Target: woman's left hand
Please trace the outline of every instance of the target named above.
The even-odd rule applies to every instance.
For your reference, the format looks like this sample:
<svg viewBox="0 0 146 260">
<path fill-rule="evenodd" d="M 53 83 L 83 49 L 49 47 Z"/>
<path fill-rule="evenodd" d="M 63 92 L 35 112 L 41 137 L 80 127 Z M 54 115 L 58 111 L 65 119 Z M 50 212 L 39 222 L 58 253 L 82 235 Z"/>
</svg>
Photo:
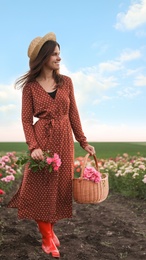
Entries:
<svg viewBox="0 0 146 260">
<path fill-rule="evenodd" d="M 84 149 L 86 151 L 91 155 L 94 155 L 95 153 L 95 148 L 92 146 L 88 144 Z"/>
</svg>

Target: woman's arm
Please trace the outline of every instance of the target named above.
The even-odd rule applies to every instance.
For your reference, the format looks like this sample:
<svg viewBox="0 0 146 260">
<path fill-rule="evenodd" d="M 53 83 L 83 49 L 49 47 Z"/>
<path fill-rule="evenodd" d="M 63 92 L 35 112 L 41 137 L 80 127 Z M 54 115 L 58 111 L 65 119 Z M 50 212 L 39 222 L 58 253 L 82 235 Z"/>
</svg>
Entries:
<svg viewBox="0 0 146 260">
<path fill-rule="evenodd" d="M 25 136 L 26 142 L 31 153 L 34 149 L 40 148 L 39 147 L 35 138 L 35 136 L 33 126 L 33 99 L 31 89 L 31 87 L 27 85 L 23 88 L 22 97 L 22 123 Z"/>
<path fill-rule="evenodd" d="M 76 139 L 80 144 L 82 148 L 86 150 L 86 151 L 92 155 L 95 153 L 95 150 L 93 146 L 89 145 L 85 136 L 82 129 L 81 122 L 79 114 L 76 103 L 74 94 L 73 85 L 71 79 L 70 80 L 70 103 L 69 116 L 71 125 Z"/>
</svg>

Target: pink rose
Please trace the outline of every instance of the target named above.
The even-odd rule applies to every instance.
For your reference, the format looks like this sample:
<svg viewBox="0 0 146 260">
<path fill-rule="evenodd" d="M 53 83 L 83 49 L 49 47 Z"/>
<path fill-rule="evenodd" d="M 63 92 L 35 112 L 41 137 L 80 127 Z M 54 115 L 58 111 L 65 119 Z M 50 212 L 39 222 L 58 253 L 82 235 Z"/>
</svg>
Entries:
<svg viewBox="0 0 146 260">
<path fill-rule="evenodd" d="M 4 162 L 10 162 L 10 160 L 9 156 L 4 156 L 0 159 Z"/>
<path fill-rule="evenodd" d="M 88 168 L 87 166 L 84 170 L 83 178 L 91 181 L 96 182 L 96 183 L 101 181 L 101 173 L 99 172 L 93 167 L 88 166 Z"/>
<path fill-rule="evenodd" d="M 96 176 L 93 174 L 90 178 L 89 180 L 94 181 L 95 181 Z"/>
<path fill-rule="evenodd" d="M 14 179 L 16 178 L 12 175 L 7 175 L 6 177 L 2 178 L 1 177 L 1 181 L 8 182 L 16 180 Z"/>
<path fill-rule="evenodd" d="M 14 169 L 10 168 L 9 170 L 10 174 L 16 174 L 16 171 Z"/>
<path fill-rule="evenodd" d="M 1 159 L 0 162 L 0 168 L 6 167 L 5 166 L 5 161 L 4 163 Z"/>
<path fill-rule="evenodd" d="M 50 165 L 52 163 L 53 159 L 54 158 L 47 157 L 46 160 L 46 162 Z"/>
<path fill-rule="evenodd" d="M 55 166 L 53 167 L 54 171 L 58 171 L 59 167 L 57 166 Z"/>
<path fill-rule="evenodd" d="M 58 155 L 59 154 L 54 153 L 54 157 L 52 158 L 53 160 L 52 159 L 53 164 L 53 168 L 56 167 L 58 167 L 59 168 L 61 164 L 61 160 Z"/>
<path fill-rule="evenodd" d="M 60 159 L 58 154 L 56 153 L 55 152 L 53 158 L 47 157 L 46 162 L 50 165 L 52 165 L 54 171 L 58 171 L 59 168 L 61 164 L 61 159 Z"/>
<path fill-rule="evenodd" d="M 145 165 L 141 164 L 140 166 L 139 164 L 139 169 L 144 170 L 145 170 Z"/>
<path fill-rule="evenodd" d="M 91 178 L 91 177 L 93 173 L 92 172 L 94 168 L 92 167 L 86 167 L 84 171 L 83 177 L 86 177 L 87 179 Z"/>
<path fill-rule="evenodd" d="M 101 181 L 101 176 L 96 176 L 95 179 L 95 183 L 97 183 Z"/>
</svg>

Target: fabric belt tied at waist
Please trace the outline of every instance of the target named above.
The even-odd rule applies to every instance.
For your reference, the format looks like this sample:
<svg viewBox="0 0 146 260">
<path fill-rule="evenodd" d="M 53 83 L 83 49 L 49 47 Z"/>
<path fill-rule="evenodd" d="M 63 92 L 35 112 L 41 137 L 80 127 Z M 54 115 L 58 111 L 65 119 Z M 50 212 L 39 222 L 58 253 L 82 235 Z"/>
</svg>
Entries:
<svg viewBox="0 0 146 260">
<path fill-rule="evenodd" d="M 68 116 L 66 115 L 63 116 L 50 118 L 41 118 L 38 120 L 44 120 L 45 122 L 45 128 L 47 131 L 48 136 L 50 136 L 55 123 L 55 121 L 62 121 L 68 118 Z"/>
</svg>

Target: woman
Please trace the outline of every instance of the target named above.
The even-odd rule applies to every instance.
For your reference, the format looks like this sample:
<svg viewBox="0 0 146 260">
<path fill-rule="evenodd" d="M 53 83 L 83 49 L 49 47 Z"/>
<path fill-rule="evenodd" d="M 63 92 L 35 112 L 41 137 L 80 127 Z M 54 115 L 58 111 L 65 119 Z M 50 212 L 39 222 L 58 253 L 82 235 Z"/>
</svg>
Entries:
<svg viewBox="0 0 146 260">
<path fill-rule="evenodd" d="M 60 219 L 72 217 L 72 182 L 74 166 L 74 144 L 72 130 L 76 139 L 80 144 L 82 148 L 92 155 L 95 153 L 94 147 L 88 144 L 83 132 L 74 96 L 73 85 L 70 78 L 59 73 L 60 61 L 60 47 L 56 40 L 55 34 L 51 32 L 44 36 L 35 38 L 30 44 L 28 51 L 30 70 L 26 74 L 16 81 L 16 88 L 19 84 L 23 89 L 22 100 L 22 122 L 25 136 L 31 156 L 34 160 L 44 160 L 43 152 L 48 150 L 53 153 L 57 153 L 61 159 L 61 165 L 58 172 L 49 173 L 46 169 L 35 173 L 28 168 L 28 164 L 25 166 L 24 175 L 21 186 L 16 194 L 9 203 L 8 207 L 14 207 L 18 208 L 18 217 L 23 218 L 32 219 L 36 221 L 42 236 L 42 248 L 47 254 L 51 253 L 54 258 L 60 256 L 57 246 L 61 245 L 53 230 L 53 225 Z M 39 118 L 37 122 L 33 124 L 33 117 Z"/>
</svg>

